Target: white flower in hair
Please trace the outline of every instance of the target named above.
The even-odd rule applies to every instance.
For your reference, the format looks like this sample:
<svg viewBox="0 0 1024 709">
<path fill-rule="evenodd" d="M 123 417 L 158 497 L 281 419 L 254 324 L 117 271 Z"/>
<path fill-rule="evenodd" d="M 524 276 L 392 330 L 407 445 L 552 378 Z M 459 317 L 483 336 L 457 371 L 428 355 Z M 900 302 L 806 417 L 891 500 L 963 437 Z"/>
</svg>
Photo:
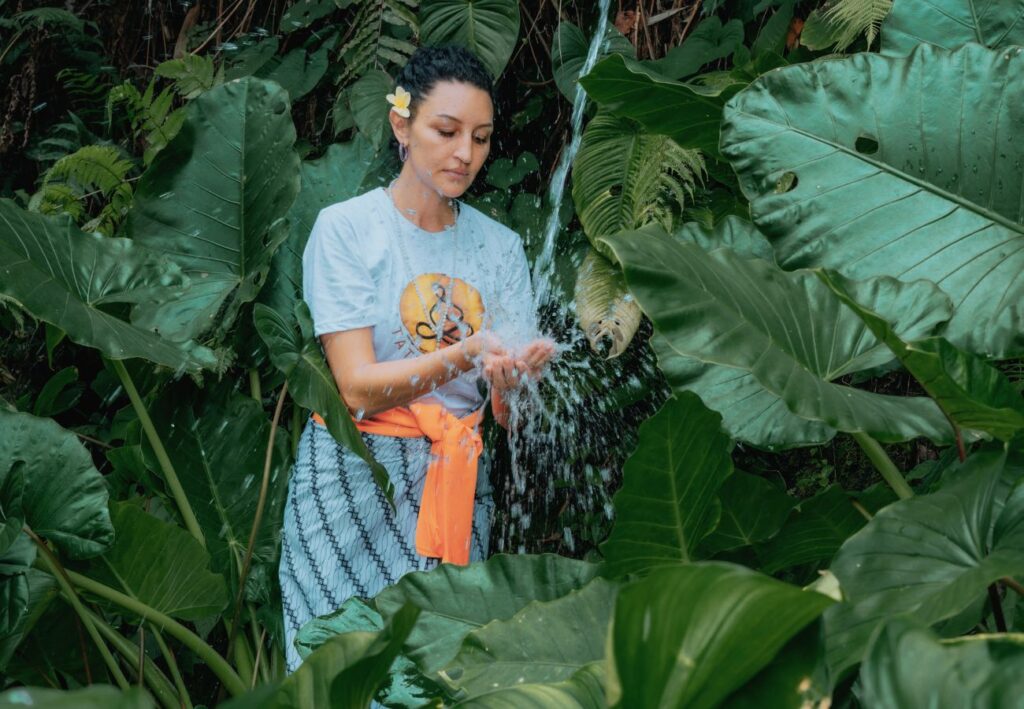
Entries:
<svg viewBox="0 0 1024 709">
<path fill-rule="evenodd" d="M 402 87 L 397 85 L 395 93 L 386 94 L 386 100 L 393 105 L 390 110 L 405 118 L 410 118 L 409 106 L 411 101 L 411 94 Z"/>
</svg>

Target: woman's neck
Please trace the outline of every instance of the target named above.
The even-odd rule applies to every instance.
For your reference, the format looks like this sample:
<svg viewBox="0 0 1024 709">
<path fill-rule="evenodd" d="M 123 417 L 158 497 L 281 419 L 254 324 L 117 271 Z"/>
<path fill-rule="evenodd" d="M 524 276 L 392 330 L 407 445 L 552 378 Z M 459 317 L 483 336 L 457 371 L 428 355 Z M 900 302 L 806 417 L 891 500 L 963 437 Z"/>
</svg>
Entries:
<svg viewBox="0 0 1024 709">
<path fill-rule="evenodd" d="M 429 231 L 440 231 L 453 223 L 455 217 L 448 198 L 438 193 L 423 183 L 410 169 L 405 168 L 391 186 L 392 200 L 401 213 L 410 221 L 422 229 Z"/>
</svg>

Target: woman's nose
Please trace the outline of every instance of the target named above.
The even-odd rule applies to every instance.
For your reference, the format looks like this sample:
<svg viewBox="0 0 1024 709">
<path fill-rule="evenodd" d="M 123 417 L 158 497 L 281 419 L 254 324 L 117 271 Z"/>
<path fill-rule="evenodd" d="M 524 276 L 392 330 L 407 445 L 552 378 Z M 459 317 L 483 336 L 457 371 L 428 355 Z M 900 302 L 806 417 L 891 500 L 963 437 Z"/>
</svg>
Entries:
<svg viewBox="0 0 1024 709">
<path fill-rule="evenodd" d="M 467 164 L 471 162 L 472 150 L 472 136 L 467 136 L 467 137 L 459 141 L 458 146 L 456 150 L 455 155 L 460 161 Z"/>
</svg>

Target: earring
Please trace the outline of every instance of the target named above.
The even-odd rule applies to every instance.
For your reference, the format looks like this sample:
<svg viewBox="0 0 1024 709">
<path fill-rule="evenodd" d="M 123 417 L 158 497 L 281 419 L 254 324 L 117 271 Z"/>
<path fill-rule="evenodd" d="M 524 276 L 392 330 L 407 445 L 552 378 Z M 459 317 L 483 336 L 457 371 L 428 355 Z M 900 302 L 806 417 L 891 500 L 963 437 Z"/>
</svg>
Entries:
<svg viewBox="0 0 1024 709">
<path fill-rule="evenodd" d="M 399 143 L 398 150 L 398 154 L 400 159 L 403 163 L 407 161 L 409 154 L 408 148 L 405 144 Z"/>
</svg>

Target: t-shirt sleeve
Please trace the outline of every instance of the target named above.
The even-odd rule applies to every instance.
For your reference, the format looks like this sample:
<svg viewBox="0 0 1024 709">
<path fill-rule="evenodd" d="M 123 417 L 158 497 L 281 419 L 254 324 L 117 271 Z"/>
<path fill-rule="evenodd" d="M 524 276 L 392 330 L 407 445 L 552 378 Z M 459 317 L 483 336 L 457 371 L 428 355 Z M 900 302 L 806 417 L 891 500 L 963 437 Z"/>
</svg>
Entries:
<svg viewBox="0 0 1024 709">
<path fill-rule="evenodd" d="M 325 208 L 318 214 L 303 254 L 303 296 L 312 314 L 315 335 L 367 327 L 375 324 L 377 294 L 374 280 L 356 245 L 356 234 L 350 222 L 342 215 Z"/>
<path fill-rule="evenodd" d="M 494 320 L 494 329 L 503 340 L 514 347 L 521 346 L 538 336 L 538 326 L 529 266 L 520 238 L 511 232 L 502 262 L 499 292 L 499 299 Z"/>
</svg>

